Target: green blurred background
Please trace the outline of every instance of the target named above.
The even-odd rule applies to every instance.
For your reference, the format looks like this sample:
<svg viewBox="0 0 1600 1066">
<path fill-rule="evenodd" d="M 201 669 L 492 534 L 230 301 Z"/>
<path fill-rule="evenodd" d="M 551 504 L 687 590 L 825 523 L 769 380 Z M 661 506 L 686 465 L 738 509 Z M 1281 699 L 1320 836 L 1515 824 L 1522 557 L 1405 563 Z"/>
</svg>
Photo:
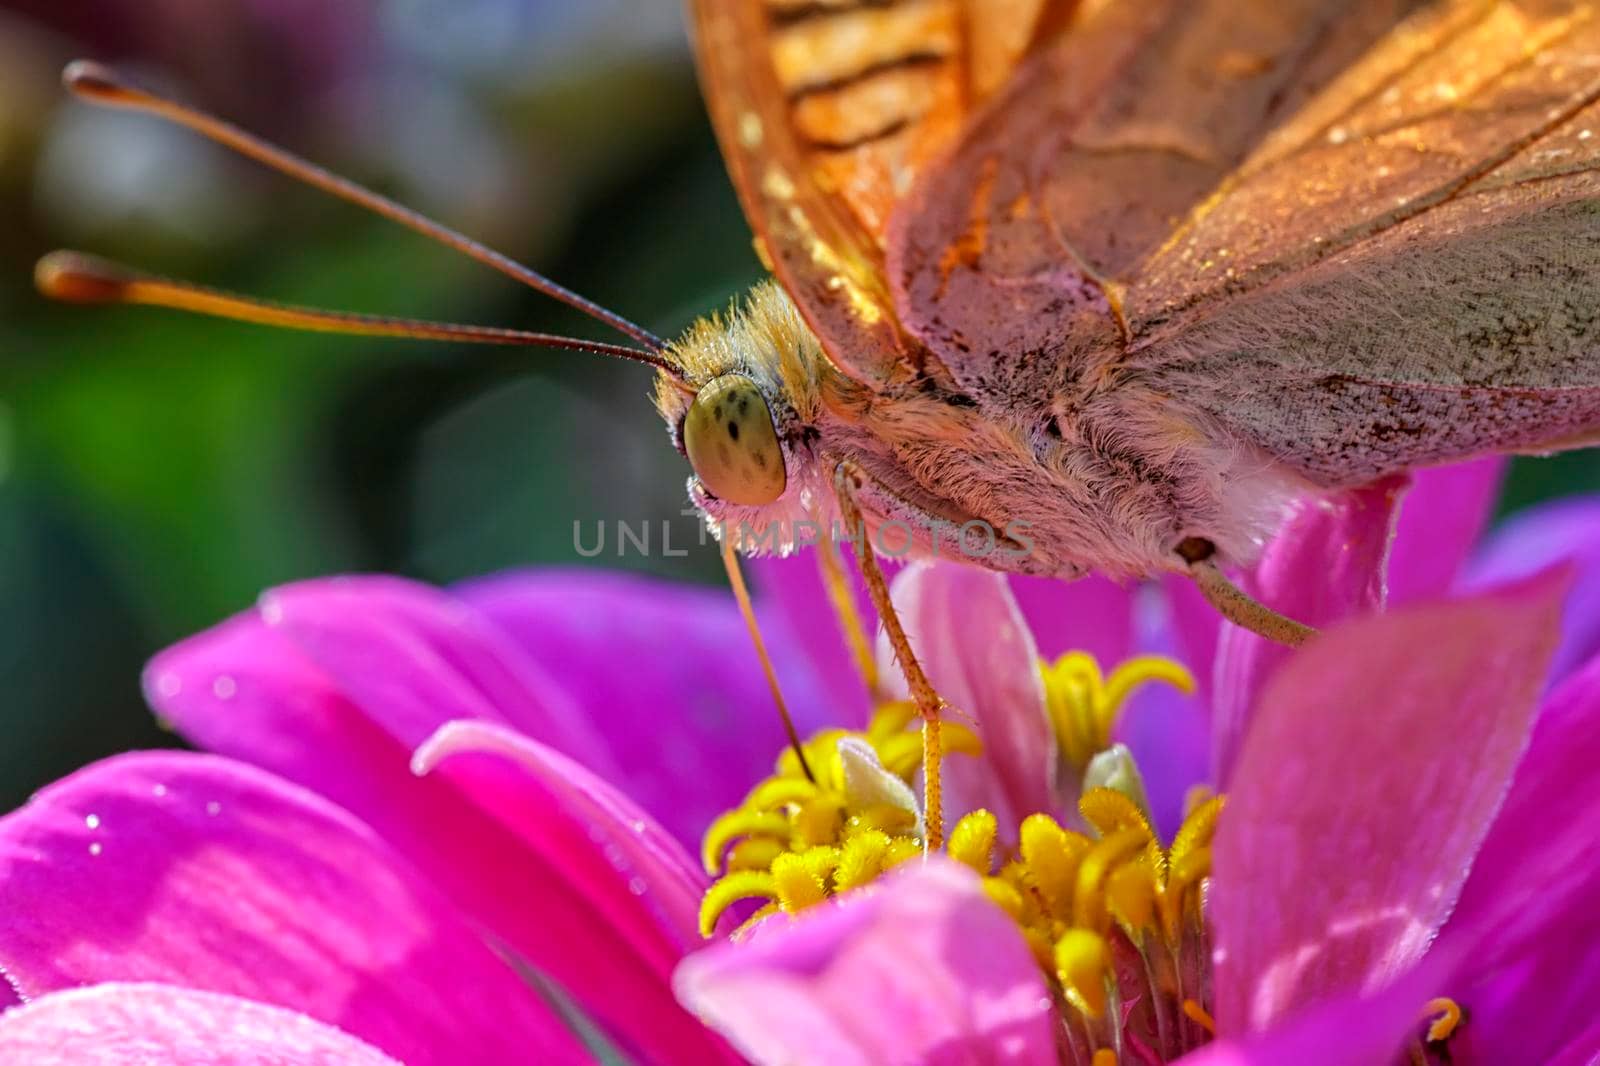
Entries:
<svg viewBox="0 0 1600 1066">
<path fill-rule="evenodd" d="M 139 695 L 139 668 L 154 650 L 248 606 L 265 586 L 352 569 L 394 571 L 438 582 L 528 563 L 670 568 L 677 577 L 715 579 L 715 558 L 577 557 L 573 522 L 672 520 L 675 545 L 695 541 L 695 523 L 682 515 L 686 472 L 647 401 L 648 373 L 591 356 L 303 336 L 144 310 L 79 309 L 45 304 L 30 285 L 33 260 L 55 246 L 87 248 L 163 272 L 287 301 L 602 336 L 594 325 L 443 249 L 146 119 L 74 104 L 59 90 L 59 68 L 77 55 L 112 61 L 147 84 L 178 93 L 457 226 L 665 335 L 744 289 L 760 271 L 700 106 L 677 3 L 657 0 L 0 0 L 0 192 L 6 224 L 0 250 L 0 716 L 0 805 L 9 808 L 49 779 L 113 750 L 177 742 L 152 721 Z M 1586 455 L 1519 466 L 1505 506 L 1600 486 L 1600 463 Z"/>
</svg>

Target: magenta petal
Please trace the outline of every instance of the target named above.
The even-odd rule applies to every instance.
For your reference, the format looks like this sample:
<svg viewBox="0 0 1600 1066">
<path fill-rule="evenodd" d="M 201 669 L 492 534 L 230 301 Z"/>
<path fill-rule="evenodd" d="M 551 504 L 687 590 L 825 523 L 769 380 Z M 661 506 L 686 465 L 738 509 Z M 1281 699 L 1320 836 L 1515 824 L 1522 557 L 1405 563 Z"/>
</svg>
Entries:
<svg viewBox="0 0 1600 1066">
<path fill-rule="evenodd" d="M 1135 590 L 1101 577 L 1089 577 L 1071 582 L 1055 579 L 1012 576 L 1007 580 L 1040 654 L 1052 661 L 1068 651 L 1085 650 L 1108 667 L 1132 655 L 1135 631 L 1134 610 Z"/>
<path fill-rule="evenodd" d="M 1394 984 L 1371 996 L 1347 995 L 1294 1014 L 1262 1033 L 1222 1039 L 1178 1060 L 1181 1066 L 1370 1066 L 1405 1061 L 1397 1056 L 1404 1041 L 1419 1028 L 1419 1005 L 1431 998 L 1439 967 L 1426 966 L 1400 977 Z"/>
<path fill-rule="evenodd" d="M 1448 590 L 1489 523 L 1508 463 L 1504 457 L 1494 457 L 1417 472 L 1401 506 L 1388 568 L 1389 603 L 1396 605 L 1440 597 Z"/>
<path fill-rule="evenodd" d="M 1491 534 L 1478 557 L 1468 566 L 1463 586 L 1469 589 L 1483 588 L 1528 576 L 1558 564 L 1570 565 L 1574 573 L 1573 589 L 1566 602 L 1563 620 L 1563 638 L 1552 668 L 1552 677 L 1559 678 L 1579 667 L 1600 651 L 1600 496 L 1585 496 L 1551 502 L 1515 515 Z"/>
<path fill-rule="evenodd" d="M 662 912 L 631 894 L 628 874 L 601 863 L 586 826 L 566 817 L 546 817 L 528 834 L 505 822 L 448 774 L 417 778 L 408 769 L 414 746 L 401 740 L 407 729 L 390 721 L 385 700 L 357 708 L 279 631 L 246 614 L 163 652 L 147 670 L 147 693 L 157 709 L 198 745 L 253 761 L 315 790 L 357 813 L 444 889 L 458 905 L 530 964 L 559 983 L 621 1040 L 648 1047 L 652 1033 L 641 1019 L 653 1012 L 676 1012 L 681 1027 L 695 1024 L 674 1005 L 667 982 L 682 944 L 679 927 L 662 925 Z M 682 1040 L 692 1056 L 703 1031 L 696 1025 Z M 635 902 L 630 917 L 617 912 L 623 898 Z"/>
<path fill-rule="evenodd" d="M 275 589 L 261 596 L 260 614 L 267 623 L 289 637 L 355 703 L 382 717 L 398 738 L 414 747 L 446 721 L 473 718 L 503 722 L 563 751 L 600 773 L 618 780 L 619 775 L 588 708 L 579 707 L 551 675 L 528 660 L 505 635 L 462 601 L 430 586 L 391 577 L 361 576 L 307 581 Z"/>
<path fill-rule="evenodd" d="M 825 702 L 830 725 L 862 729 L 869 718 L 872 702 L 860 670 L 849 649 L 838 618 L 825 589 L 815 547 L 786 558 L 773 557 L 751 558 L 744 562 L 758 597 L 757 609 L 769 643 L 791 645 L 797 664 L 813 677 Z M 842 551 L 844 567 L 867 638 L 871 640 L 878 627 L 878 618 L 856 566 Z M 787 688 L 795 674 L 780 668 L 780 675 Z"/>
<path fill-rule="evenodd" d="M 489 723 L 466 721 L 447 724 L 419 747 L 411 762 L 414 774 L 436 773 L 452 779 L 484 808 L 528 839 L 549 835 L 553 814 L 563 814 L 582 835 L 575 835 L 567 858 L 573 865 L 568 878 L 584 885 L 597 909 L 620 898 L 626 902 L 608 917 L 620 929 L 637 922 L 639 906 L 627 896 L 634 897 L 655 912 L 659 925 L 674 935 L 681 951 L 699 946 L 698 911 L 706 880 L 679 845 L 643 811 L 603 781 L 560 753 L 509 729 Z M 627 893 L 605 892 L 602 883 L 614 880 Z M 636 939 L 646 941 L 646 931 L 639 930 Z M 518 769 L 514 775 L 502 772 L 510 767 Z"/>
<path fill-rule="evenodd" d="M 224 992 L 297 1010 L 360 1037 L 408 1064 L 504 1061 L 531 1054 L 551 1060 L 583 1055 L 575 1041 L 514 970 L 489 949 L 452 906 L 360 822 L 314 795 L 232 760 L 182 753 L 139 753 L 100 762 L 49 787 L 0 822 L 0 965 L 26 997 L 107 980 L 156 981 Z"/>
<path fill-rule="evenodd" d="M 1296 620 L 1319 628 L 1358 614 L 1382 608 L 1385 599 L 1384 572 L 1398 504 L 1405 491 L 1406 481 L 1395 477 L 1326 499 L 1302 499 L 1244 584 L 1247 590 L 1267 605 Z M 1264 685 L 1289 657 L 1289 649 L 1236 626 L 1224 625 L 1220 636 L 1213 687 L 1213 776 L 1227 788 L 1234 762 Z"/>
<path fill-rule="evenodd" d="M 1600 744 L 1600 659 L 1559 686 L 1546 701 L 1501 813 L 1485 840 L 1456 909 L 1440 938 L 1441 945 L 1456 946 L 1467 961 L 1448 990 L 1473 1007 L 1473 1023 L 1464 1041 L 1486 1062 L 1538 1059 L 1594 1013 L 1594 989 L 1600 986 L 1600 864 L 1594 844 L 1600 833 L 1600 776 L 1594 771 Z"/>
<path fill-rule="evenodd" d="M 1600 1061 L 1600 1021 L 1596 1021 L 1572 1038 L 1546 1062 L 1545 1066 L 1593 1066 Z"/>
<path fill-rule="evenodd" d="M 152 983 L 105 983 L 53 993 L 0 1015 L 0 1060 L 31 1066 L 221 1066 L 401 1066 L 395 1060 L 362 1041 L 300 1013 L 229 995 Z"/>
<path fill-rule="evenodd" d="M 1217 1020 L 1227 1035 L 1261 1031 L 1291 1010 L 1341 994 L 1369 993 L 1417 959 L 1450 912 L 1524 747 L 1546 664 L 1554 645 L 1563 581 L 1559 575 L 1478 599 L 1375 617 L 1331 629 L 1302 649 L 1268 686 L 1241 754 L 1215 845 L 1212 914 L 1216 935 Z"/>
<path fill-rule="evenodd" d="M 496 576 L 460 586 L 455 593 L 506 634 L 527 658 L 560 683 L 603 737 L 619 776 L 607 779 L 638 801 L 685 843 L 697 847 L 700 835 L 716 816 L 740 803 L 750 786 L 768 774 L 786 740 L 747 631 L 729 592 L 621 574 L 529 572 Z M 809 672 L 784 669 L 796 656 L 777 632 L 767 633 L 784 679 L 784 694 L 804 734 L 838 720 L 818 712 L 830 710 Z M 831 614 L 812 619 L 806 632 L 819 633 L 833 624 Z M 856 676 L 854 698 L 864 706 L 866 691 Z M 810 573 L 816 569 L 809 557 L 792 561 Z"/>
<path fill-rule="evenodd" d="M 1047 714 L 1036 649 L 1002 574 L 952 564 L 912 564 L 894 578 L 891 595 L 916 655 L 937 691 L 953 709 L 947 716 L 953 721 L 970 721 L 984 743 L 983 757 L 952 756 L 945 762 L 946 809 L 954 815 L 982 807 L 993 811 L 1002 827 L 1016 827 L 1026 815 L 1058 808 L 1052 785 L 1057 753 Z"/>
<path fill-rule="evenodd" d="M 1011 920 L 986 897 L 976 877 L 967 869 L 939 860 L 893 875 L 881 885 L 811 911 L 787 926 L 766 930 L 744 943 L 724 943 L 683 961 L 673 982 L 683 1003 L 721 1031 L 757 1064 L 826 1063 L 830 1066 L 875 1066 L 880 1063 L 1042 1063 L 1055 1061 L 1055 1021 L 1040 971 Z"/>
</svg>

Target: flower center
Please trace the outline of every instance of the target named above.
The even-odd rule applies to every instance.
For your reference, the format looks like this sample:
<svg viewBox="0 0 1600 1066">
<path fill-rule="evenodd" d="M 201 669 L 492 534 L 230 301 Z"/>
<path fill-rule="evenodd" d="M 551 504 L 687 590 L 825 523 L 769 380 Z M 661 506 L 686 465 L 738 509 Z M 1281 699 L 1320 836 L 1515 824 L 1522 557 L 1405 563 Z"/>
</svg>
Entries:
<svg viewBox="0 0 1600 1066">
<path fill-rule="evenodd" d="M 989 898 L 1010 917 L 1033 953 L 1060 1012 L 1062 1055 L 1074 1066 L 1169 1063 L 1214 1037 L 1209 933 L 1205 919 L 1212 843 L 1226 799 L 1198 785 L 1191 791 L 1185 818 L 1169 844 L 1162 843 L 1147 813 L 1141 776 L 1128 751 L 1110 740 L 1117 718 L 1136 688 L 1155 680 L 1192 693 L 1195 681 L 1179 663 L 1157 656 L 1136 656 L 1106 676 L 1091 655 L 1073 651 L 1041 667 L 1048 712 L 1063 759 L 1080 785 L 1076 807 L 1064 819 L 1043 811 L 1029 815 L 1006 836 L 990 810 L 969 810 L 953 827 L 942 850 L 977 873 Z M 928 836 L 913 784 L 924 757 L 915 706 L 906 700 L 880 705 L 865 731 L 828 730 L 802 745 L 812 781 L 792 748 L 781 753 L 773 776 L 757 784 L 740 806 L 716 818 L 703 838 L 702 861 L 715 880 L 701 901 L 700 932 L 709 938 L 733 907 L 757 902 L 733 931 L 735 938 L 775 912 L 793 914 L 869 883 L 927 850 Z M 1429 1002 L 1410 1052 L 1413 1064 L 1448 1060 L 1446 1047 L 1463 1014 L 1451 1000 Z M 948 752 L 969 757 L 983 753 L 978 735 L 958 722 L 944 722 L 941 733 Z"/>
</svg>

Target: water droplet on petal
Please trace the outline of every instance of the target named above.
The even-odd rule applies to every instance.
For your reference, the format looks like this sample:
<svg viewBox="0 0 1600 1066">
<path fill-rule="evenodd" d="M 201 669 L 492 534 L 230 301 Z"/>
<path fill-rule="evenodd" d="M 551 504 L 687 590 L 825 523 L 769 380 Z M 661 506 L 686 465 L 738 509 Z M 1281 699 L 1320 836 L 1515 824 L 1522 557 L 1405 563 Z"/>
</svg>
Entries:
<svg viewBox="0 0 1600 1066">
<path fill-rule="evenodd" d="M 237 693 L 237 685 L 233 678 L 227 675 L 220 675 L 212 682 L 212 691 L 216 698 L 223 700 L 231 699 Z"/>
<path fill-rule="evenodd" d="M 161 696 L 169 698 L 177 695 L 181 692 L 182 686 L 181 678 L 176 674 L 171 672 L 164 672 L 157 677 L 156 684 L 157 693 Z"/>
<path fill-rule="evenodd" d="M 158 798 L 165 797 L 168 793 L 168 788 L 163 784 L 157 783 L 152 788 L 152 795 Z"/>
<path fill-rule="evenodd" d="M 101 842 L 91 842 L 88 847 L 88 851 L 91 856 L 97 856 L 101 854 L 103 849 Z"/>
<path fill-rule="evenodd" d="M 84 823 L 89 830 L 97 830 L 102 822 L 97 814 L 91 813 L 85 816 Z"/>
<path fill-rule="evenodd" d="M 206 802 L 205 809 L 205 813 L 209 816 L 215 817 L 221 812 L 221 804 L 217 801 L 213 801 Z"/>
<path fill-rule="evenodd" d="M 641 877 L 635 876 L 629 880 L 628 885 L 629 891 L 636 896 L 643 896 L 646 892 L 648 887 L 646 881 Z"/>
</svg>

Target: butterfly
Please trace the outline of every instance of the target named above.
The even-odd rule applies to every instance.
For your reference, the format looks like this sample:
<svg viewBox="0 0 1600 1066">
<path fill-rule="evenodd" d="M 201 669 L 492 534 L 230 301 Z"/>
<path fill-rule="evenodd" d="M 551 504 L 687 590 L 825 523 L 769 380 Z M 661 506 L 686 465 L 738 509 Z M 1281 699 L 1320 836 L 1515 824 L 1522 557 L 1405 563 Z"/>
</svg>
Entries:
<svg viewBox="0 0 1600 1066">
<path fill-rule="evenodd" d="M 643 361 L 657 371 L 656 404 L 693 469 L 693 502 L 740 546 L 787 553 L 821 524 L 854 536 L 881 611 L 890 613 L 872 542 L 891 526 L 916 554 L 943 554 L 991 568 L 1050 576 L 1188 574 L 1230 619 L 1290 643 L 1309 631 L 1245 597 L 1222 568 L 1249 563 L 1292 499 L 1489 452 L 1551 452 L 1600 441 L 1600 12 L 1573 0 L 690 0 L 698 66 L 723 151 L 772 280 L 671 344 L 460 235 L 199 112 L 135 89 L 93 64 L 70 67 L 66 83 L 88 99 L 154 112 L 447 243 L 617 328 L 628 345 L 282 307 L 144 275 L 67 252 L 45 258 L 38 273 L 44 291 L 67 299 L 155 303 L 296 327 L 501 343 L 562 345 Z"/>
</svg>

